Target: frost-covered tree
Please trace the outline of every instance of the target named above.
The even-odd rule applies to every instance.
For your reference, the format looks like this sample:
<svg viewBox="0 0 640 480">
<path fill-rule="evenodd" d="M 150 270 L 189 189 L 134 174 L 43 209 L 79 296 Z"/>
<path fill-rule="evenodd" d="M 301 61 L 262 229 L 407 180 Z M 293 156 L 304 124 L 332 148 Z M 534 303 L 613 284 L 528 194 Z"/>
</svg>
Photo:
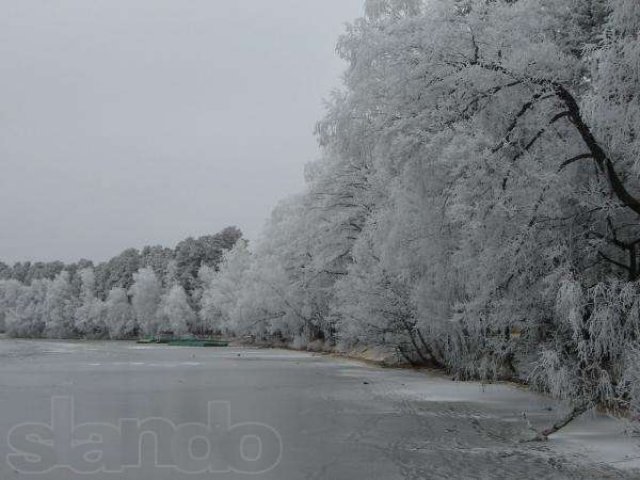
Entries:
<svg viewBox="0 0 640 480">
<path fill-rule="evenodd" d="M 16 280 L 12 280 L 8 278 L 0 280 L 0 322 L 2 326 L 2 330 L 6 331 L 6 318 L 11 314 L 11 310 L 15 311 L 22 284 Z"/>
<path fill-rule="evenodd" d="M 543 436 L 553 433 L 568 422 L 594 405 L 608 407 L 614 410 L 631 406 L 636 409 L 639 401 L 637 386 L 632 383 L 638 375 L 637 353 L 638 335 L 640 331 L 640 293 L 639 284 L 614 280 L 599 283 L 587 290 L 573 278 L 564 278 L 558 290 L 552 340 L 543 344 L 542 360 L 532 376 L 533 382 L 541 382 L 542 386 L 559 398 L 573 400 L 575 408 L 571 415 L 561 423 L 544 432 Z"/>
<path fill-rule="evenodd" d="M 153 270 L 149 268 L 143 268 L 133 275 L 134 282 L 129 291 L 130 296 L 137 323 L 142 331 L 145 335 L 153 335 L 157 334 L 160 326 L 160 320 L 158 316 L 158 310 L 162 293 L 162 288 L 161 284 Z"/>
<path fill-rule="evenodd" d="M 342 260 L 333 245 L 341 245 L 340 239 L 332 236 L 333 231 L 322 217 L 331 213 L 320 210 L 311 210 L 310 196 L 299 196 L 282 203 L 273 213 L 262 241 L 256 246 L 253 265 L 248 269 L 244 280 L 245 290 L 239 297 L 237 323 L 251 329 L 253 334 L 260 336 L 273 336 L 287 340 L 296 339 L 298 346 L 317 340 L 333 342 L 335 338 L 335 319 L 330 316 L 330 306 L 333 293 L 332 287 L 337 277 L 344 274 Z M 350 251 L 339 250 L 347 259 Z"/>
<path fill-rule="evenodd" d="M 194 324 L 196 320 L 196 316 L 190 306 L 188 300 L 186 293 L 180 284 L 175 284 L 162 296 L 158 311 L 158 316 L 160 323 L 160 330 L 165 331 L 171 331 L 177 335 L 187 333 Z"/>
<path fill-rule="evenodd" d="M 103 302 L 97 298 L 95 273 L 92 268 L 80 270 L 81 285 L 80 296 L 80 304 L 75 313 L 75 329 L 81 335 L 88 338 L 102 338 L 108 335 L 108 329 L 105 316 L 106 315 L 105 306 Z"/>
<path fill-rule="evenodd" d="M 237 227 L 229 227 L 214 235 L 208 235 L 196 239 L 189 238 L 179 243 L 175 249 L 175 276 L 190 297 L 201 287 L 198 280 L 198 272 L 203 265 L 216 269 L 222 258 L 224 252 L 232 248 L 242 236 L 242 232 Z M 169 285 L 173 285 L 173 280 Z"/>
<path fill-rule="evenodd" d="M 390 16 L 415 15 L 419 14 L 424 2 L 423 0 L 365 0 L 365 9 L 366 15 L 370 18 L 379 18 L 385 16 Z"/>
<path fill-rule="evenodd" d="M 109 291 L 116 286 L 128 289 L 133 285 L 134 279 L 133 275 L 141 268 L 141 259 L 140 252 L 136 249 L 127 249 L 119 255 L 96 267 L 96 276 L 98 293 L 102 299 L 106 298 Z"/>
<path fill-rule="evenodd" d="M 50 338 L 64 338 L 75 337 L 78 333 L 74 323 L 76 311 L 79 305 L 79 301 L 70 283 L 70 275 L 66 270 L 57 275 L 48 287 L 45 299 L 45 334 Z"/>
<path fill-rule="evenodd" d="M 0 304 L 5 316 L 6 332 L 12 337 L 37 338 L 43 336 L 47 319 L 46 314 L 46 306 L 47 292 L 51 282 L 47 280 L 35 280 L 27 287 L 16 280 L 0 281 Z"/>
<path fill-rule="evenodd" d="M 205 328 L 210 331 L 236 331 L 237 309 L 239 297 L 243 290 L 247 271 L 251 264 L 251 255 L 246 241 L 240 239 L 234 247 L 224 255 L 219 271 L 205 265 L 200 269 L 199 276 L 203 289 L 200 299 L 200 317 Z"/>
<path fill-rule="evenodd" d="M 114 287 L 109 293 L 105 303 L 105 319 L 110 339 L 124 339 L 133 337 L 137 332 L 138 329 L 133 308 L 129 302 L 129 298 L 125 289 L 118 287 Z"/>
<path fill-rule="evenodd" d="M 169 262 L 173 259 L 174 254 L 172 249 L 160 246 L 146 246 L 141 251 L 141 268 L 151 268 L 158 278 L 163 278 L 166 276 Z"/>
</svg>

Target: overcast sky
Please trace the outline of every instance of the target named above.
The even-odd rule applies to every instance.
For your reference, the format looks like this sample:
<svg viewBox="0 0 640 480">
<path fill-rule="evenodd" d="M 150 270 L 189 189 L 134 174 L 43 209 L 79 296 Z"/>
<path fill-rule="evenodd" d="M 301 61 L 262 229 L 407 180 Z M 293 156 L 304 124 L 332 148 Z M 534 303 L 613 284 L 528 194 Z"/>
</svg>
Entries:
<svg viewBox="0 0 640 480">
<path fill-rule="evenodd" d="M 0 261 L 106 259 L 126 248 L 154 244 L 172 245 L 186 237 L 213 233 L 228 225 L 239 225 L 250 239 L 256 237 L 277 200 L 302 189 L 304 164 L 319 155 L 312 129 L 323 113 L 323 100 L 338 83 L 343 64 L 335 55 L 335 43 L 345 24 L 361 14 L 362 0 L 0 0 Z"/>
</svg>

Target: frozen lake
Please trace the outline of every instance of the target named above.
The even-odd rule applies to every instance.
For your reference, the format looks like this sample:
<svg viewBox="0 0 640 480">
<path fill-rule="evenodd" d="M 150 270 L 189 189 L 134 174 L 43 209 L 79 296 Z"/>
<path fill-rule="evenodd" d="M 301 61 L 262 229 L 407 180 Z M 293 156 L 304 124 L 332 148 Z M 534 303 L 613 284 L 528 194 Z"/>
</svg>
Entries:
<svg viewBox="0 0 640 480">
<path fill-rule="evenodd" d="M 527 422 L 537 426 L 548 423 L 561 413 L 555 402 L 513 387 L 455 383 L 440 377 L 412 371 L 385 370 L 349 361 L 279 350 L 207 349 L 136 345 L 132 343 L 30 341 L 0 340 L 0 479 L 39 478 L 48 480 L 90 478 L 152 480 L 254 478 L 280 480 L 318 479 L 345 480 L 444 479 L 567 479 L 638 478 L 629 470 L 622 474 L 567 438 L 542 444 L 520 443 L 528 435 Z M 624 453 L 620 465 L 630 457 Z"/>
</svg>

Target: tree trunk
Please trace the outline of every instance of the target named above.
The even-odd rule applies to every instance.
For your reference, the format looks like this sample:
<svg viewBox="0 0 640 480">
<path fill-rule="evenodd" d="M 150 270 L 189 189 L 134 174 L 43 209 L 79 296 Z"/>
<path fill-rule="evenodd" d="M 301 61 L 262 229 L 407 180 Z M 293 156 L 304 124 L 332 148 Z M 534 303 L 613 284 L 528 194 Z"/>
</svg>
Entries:
<svg viewBox="0 0 640 480">
<path fill-rule="evenodd" d="M 413 367 L 417 367 L 418 365 L 403 348 L 402 346 L 398 346 L 397 349 L 398 353 L 404 358 L 407 363 Z"/>
<path fill-rule="evenodd" d="M 636 245 L 632 243 L 629 247 L 629 260 L 630 264 L 629 271 L 629 281 L 633 282 L 638 279 L 638 269 L 636 249 Z"/>
<path fill-rule="evenodd" d="M 594 405 L 590 402 L 585 402 L 574 406 L 570 413 L 550 427 L 538 433 L 536 437 L 531 441 L 547 441 L 549 436 L 558 432 L 590 409 Z"/>
</svg>

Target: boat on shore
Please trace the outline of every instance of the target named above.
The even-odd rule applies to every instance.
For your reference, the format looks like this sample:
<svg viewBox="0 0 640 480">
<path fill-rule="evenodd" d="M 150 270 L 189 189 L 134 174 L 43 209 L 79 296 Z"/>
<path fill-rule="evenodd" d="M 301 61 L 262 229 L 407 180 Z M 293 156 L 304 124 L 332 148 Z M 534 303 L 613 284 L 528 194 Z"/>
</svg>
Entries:
<svg viewBox="0 0 640 480">
<path fill-rule="evenodd" d="M 138 339 L 137 343 L 149 345 L 160 344 L 172 346 L 195 347 L 227 347 L 230 342 L 218 337 L 203 337 L 192 335 L 177 336 L 172 334 L 161 333 L 157 335 L 144 337 Z"/>
</svg>

